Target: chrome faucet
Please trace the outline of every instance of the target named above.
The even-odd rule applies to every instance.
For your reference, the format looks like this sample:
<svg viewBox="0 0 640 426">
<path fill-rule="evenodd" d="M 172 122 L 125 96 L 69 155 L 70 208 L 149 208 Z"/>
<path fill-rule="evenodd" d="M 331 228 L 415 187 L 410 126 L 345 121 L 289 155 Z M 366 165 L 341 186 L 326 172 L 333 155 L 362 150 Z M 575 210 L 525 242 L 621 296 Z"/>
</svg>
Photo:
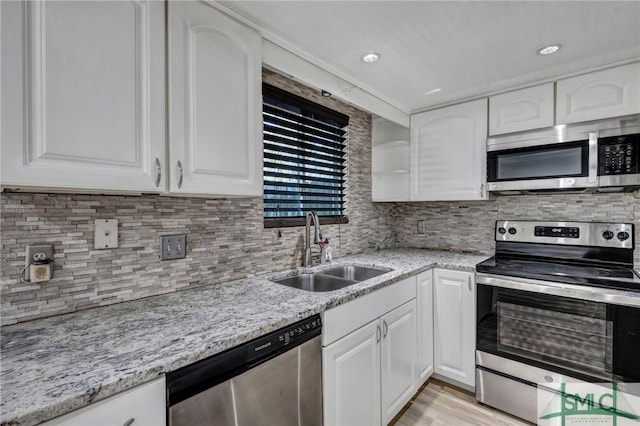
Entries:
<svg viewBox="0 0 640 426">
<path fill-rule="evenodd" d="M 305 252 L 303 262 L 303 267 L 307 267 L 311 266 L 312 261 L 312 257 L 310 229 L 311 221 L 313 221 L 314 229 L 314 244 L 318 244 L 318 245 L 322 243 L 322 235 L 320 227 L 318 215 L 315 211 L 309 211 L 306 216 L 305 229 Z"/>
</svg>

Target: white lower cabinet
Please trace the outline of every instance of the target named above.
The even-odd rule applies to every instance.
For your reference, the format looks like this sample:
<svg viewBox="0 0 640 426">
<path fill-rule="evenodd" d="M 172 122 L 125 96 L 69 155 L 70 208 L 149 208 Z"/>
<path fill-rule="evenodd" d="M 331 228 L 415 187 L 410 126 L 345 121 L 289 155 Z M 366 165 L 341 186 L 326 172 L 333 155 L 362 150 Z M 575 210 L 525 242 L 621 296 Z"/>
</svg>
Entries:
<svg viewBox="0 0 640 426">
<path fill-rule="evenodd" d="M 416 277 L 410 277 L 400 282 L 325 312 L 323 330 L 323 388 L 324 424 L 328 426 L 349 425 L 373 425 L 388 424 L 417 391 L 416 304 Z"/>
<path fill-rule="evenodd" d="M 434 369 L 435 373 L 471 387 L 475 387 L 475 310 L 475 277 L 473 273 L 468 272 L 440 269 L 434 269 Z"/>
<path fill-rule="evenodd" d="M 380 353 L 379 340 L 380 334 L 379 321 L 376 320 L 337 341 L 323 350 L 324 425 L 380 425 L 381 407 L 380 390 L 381 386 Z"/>
<path fill-rule="evenodd" d="M 417 275 L 417 330 L 418 336 L 417 340 L 418 348 L 417 374 L 418 380 L 418 386 L 424 383 L 433 373 L 433 356 L 434 352 L 433 325 L 433 270 L 427 270 Z"/>
<path fill-rule="evenodd" d="M 412 300 L 381 317 L 382 327 L 381 352 L 381 391 L 383 424 L 389 423 L 393 418 L 411 398 L 417 389 L 417 384 L 415 379 L 417 362 L 416 355 L 416 301 Z"/>
<path fill-rule="evenodd" d="M 153 381 L 123 392 L 68 414 L 43 423 L 42 426 L 92 426 L 147 425 L 166 425 L 166 396 L 165 378 L 163 376 Z"/>
</svg>

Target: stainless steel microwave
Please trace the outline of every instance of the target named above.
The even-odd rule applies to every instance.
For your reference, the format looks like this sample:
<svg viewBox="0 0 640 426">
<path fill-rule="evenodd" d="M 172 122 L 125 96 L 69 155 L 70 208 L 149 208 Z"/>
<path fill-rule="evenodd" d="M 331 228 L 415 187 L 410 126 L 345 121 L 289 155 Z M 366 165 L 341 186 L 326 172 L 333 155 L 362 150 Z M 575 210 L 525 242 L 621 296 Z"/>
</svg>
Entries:
<svg viewBox="0 0 640 426">
<path fill-rule="evenodd" d="M 640 187 L 640 114 L 569 125 L 560 125 L 556 127 L 487 138 L 487 179 L 489 192 L 512 193 L 555 191 L 603 191 L 632 190 Z"/>
</svg>

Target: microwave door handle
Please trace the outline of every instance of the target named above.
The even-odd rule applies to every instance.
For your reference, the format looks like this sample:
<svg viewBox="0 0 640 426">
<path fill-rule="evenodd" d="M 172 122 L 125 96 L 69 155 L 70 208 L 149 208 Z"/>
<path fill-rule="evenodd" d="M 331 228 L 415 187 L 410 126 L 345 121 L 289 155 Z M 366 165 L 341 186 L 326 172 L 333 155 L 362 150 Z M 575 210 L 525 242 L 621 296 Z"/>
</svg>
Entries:
<svg viewBox="0 0 640 426">
<path fill-rule="evenodd" d="M 588 183 L 597 183 L 598 177 L 598 134 L 592 131 L 589 135 L 588 160 Z"/>
</svg>

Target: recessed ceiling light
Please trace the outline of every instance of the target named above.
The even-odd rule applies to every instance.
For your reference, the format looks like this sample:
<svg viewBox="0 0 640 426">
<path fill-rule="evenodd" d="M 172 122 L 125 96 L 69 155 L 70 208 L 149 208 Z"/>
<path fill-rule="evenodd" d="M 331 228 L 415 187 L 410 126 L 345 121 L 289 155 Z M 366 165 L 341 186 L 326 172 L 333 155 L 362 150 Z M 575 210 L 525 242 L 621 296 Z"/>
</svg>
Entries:
<svg viewBox="0 0 640 426">
<path fill-rule="evenodd" d="M 561 49 L 563 45 L 557 44 L 553 44 L 551 45 L 545 46 L 537 50 L 537 54 L 540 55 L 549 55 L 555 53 Z"/>
<path fill-rule="evenodd" d="M 439 92 L 443 89 L 440 88 L 437 88 L 430 90 L 424 93 L 423 95 L 428 96 L 426 95 L 431 95 Z"/>
<path fill-rule="evenodd" d="M 370 63 L 376 62 L 380 57 L 381 55 L 378 53 L 374 52 L 370 52 L 363 55 L 361 58 L 363 62 Z"/>
</svg>

